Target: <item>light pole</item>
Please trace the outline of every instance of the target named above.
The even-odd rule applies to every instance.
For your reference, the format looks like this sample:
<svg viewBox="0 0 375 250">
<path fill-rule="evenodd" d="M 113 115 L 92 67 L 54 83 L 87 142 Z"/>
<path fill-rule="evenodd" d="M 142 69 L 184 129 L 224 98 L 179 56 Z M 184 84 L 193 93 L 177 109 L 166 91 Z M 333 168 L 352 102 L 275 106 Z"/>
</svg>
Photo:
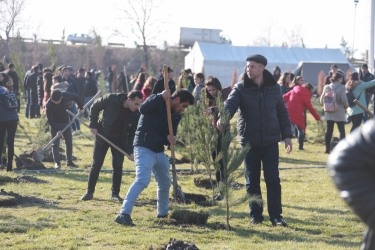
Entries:
<svg viewBox="0 0 375 250">
<path fill-rule="evenodd" d="M 355 6 L 354 20 L 353 31 L 353 38 L 352 51 L 352 55 L 351 57 L 353 60 L 354 56 L 354 52 L 355 36 L 355 31 L 356 15 L 356 8 L 359 1 L 360 0 L 354 0 Z"/>
</svg>

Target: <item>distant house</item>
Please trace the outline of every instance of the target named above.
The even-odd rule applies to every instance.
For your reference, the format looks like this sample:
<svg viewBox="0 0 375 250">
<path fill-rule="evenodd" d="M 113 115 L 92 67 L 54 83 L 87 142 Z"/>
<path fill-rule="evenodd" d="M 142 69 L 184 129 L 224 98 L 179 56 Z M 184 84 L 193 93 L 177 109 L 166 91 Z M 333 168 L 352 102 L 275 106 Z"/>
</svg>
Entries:
<svg viewBox="0 0 375 250">
<path fill-rule="evenodd" d="M 224 87 L 229 86 L 231 81 L 233 70 L 236 69 L 238 76 L 244 72 L 246 64 L 246 56 L 253 54 L 262 54 L 267 58 L 268 62 L 266 69 L 273 73 L 274 67 L 279 66 L 282 72 L 289 71 L 294 73 L 299 64 L 303 62 L 316 63 L 323 63 L 321 68 L 327 75 L 330 64 L 346 64 L 352 71 L 354 68 L 348 61 L 343 54 L 340 49 L 324 49 L 296 48 L 274 47 L 240 46 L 235 46 L 223 44 L 218 44 L 199 42 L 196 41 L 190 52 L 185 58 L 185 68 L 190 68 L 194 73 L 202 72 L 206 76 L 214 76 L 218 78 Z M 318 74 L 314 78 L 315 72 L 307 74 L 310 71 L 306 67 L 302 74 L 306 74 L 306 80 L 316 86 Z M 316 67 L 309 67 L 315 70 Z M 342 70 L 346 71 L 346 68 Z"/>
</svg>

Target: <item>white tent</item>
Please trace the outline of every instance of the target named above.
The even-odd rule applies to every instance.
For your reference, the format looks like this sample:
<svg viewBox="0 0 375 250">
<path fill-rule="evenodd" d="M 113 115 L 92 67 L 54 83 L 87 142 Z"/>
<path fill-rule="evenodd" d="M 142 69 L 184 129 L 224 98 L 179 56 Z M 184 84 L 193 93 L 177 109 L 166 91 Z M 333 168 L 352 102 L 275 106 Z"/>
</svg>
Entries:
<svg viewBox="0 0 375 250">
<path fill-rule="evenodd" d="M 199 42 L 196 41 L 190 52 L 185 58 L 185 69 L 189 68 L 195 73 L 203 72 L 205 76 L 214 76 L 218 78 L 223 86 L 224 87 L 229 86 L 232 78 L 232 74 L 234 69 L 236 70 L 238 76 L 243 73 L 246 65 L 246 57 L 253 54 L 260 54 L 266 57 L 268 61 L 266 68 L 272 73 L 275 67 L 279 66 L 282 72 L 289 71 L 293 72 L 297 68 L 299 63 L 304 61 L 311 62 L 347 63 L 349 63 L 343 54 L 340 49 L 320 49 L 298 48 L 272 47 L 242 46 L 235 46 L 224 44 L 218 44 Z"/>
</svg>

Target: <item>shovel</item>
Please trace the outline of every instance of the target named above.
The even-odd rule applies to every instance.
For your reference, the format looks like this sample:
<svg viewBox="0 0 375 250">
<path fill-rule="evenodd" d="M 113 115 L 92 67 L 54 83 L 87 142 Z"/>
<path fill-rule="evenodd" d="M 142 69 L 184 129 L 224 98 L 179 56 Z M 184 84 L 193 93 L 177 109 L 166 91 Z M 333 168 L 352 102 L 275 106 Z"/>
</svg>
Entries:
<svg viewBox="0 0 375 250">
<path fill-rule="evenodd" d="M 175 158 L 174 145 L 170 144 L 171 155 L 170 158 L 170 162 L 172 165 L 173 186 L 173 194 L 176 201 L 178 196 L 182 202 L 186 204 L 185 197 L 185 196 L 181 189 L 181 188 L 177 183 L 177 179 L 175 163 Z M 171 113 L 170 102 L 169 97 L 166 101 L 167 112 L 168 122 L 169 136 L 171 137 L 175 136 L 173 134 L 172 122 Z M 164 64 L 163 68 L 164 76 L 164 84 L 165 90 L 169 90 L 168 79 L 169 81 L 168 72 L 168 66 Z"/>
<path fill-rule="evenodd" d="M 33 159 L 36 161 L 40 162 L 44 159 L 44 155 L 43 153 L 48 149 L 50 145 L 56 141 L 60 136 L 61 135 L 57 134 L 56 135 L 46 146 L 41 149 L 37 149 L 33 156 Z M 78 117 L 79 113 L 77 113 L 73 118 L 61 131 L 62 134 L 66 129 L 70 127 L 71 125 L 75 120 Z M 100 95 L 101 91 L 100 89 L 94 97 L 84 105 L 83 109 L 84 109 L 93 102 L 96 98 L 96 97 Z"/>
<path fill-rule="evenodd" d="M 129 158 L 131 157 L 123 150 L 114 144 L 105 137 L 99 133 L 96 133 L 96 135 L 103 139 L 105 141 L 109 144 L 115 148 L 123 154 Z M 90 129 L 90 128 L 81 118 L 77 117 L 75 117 L 75 116 L 70 110 L 66 110 L 67 113 L 74 117 L 83 125 Z"/>
<path fill-rule="evenodd" d="M 353 102 L 357 105 L 362 109 L 364 110 L 367 115 L 368 115 L 372 118 L 374 118 L 374 114 L 364 106 L 363 106 L 356 98 Z"/>
</svg>

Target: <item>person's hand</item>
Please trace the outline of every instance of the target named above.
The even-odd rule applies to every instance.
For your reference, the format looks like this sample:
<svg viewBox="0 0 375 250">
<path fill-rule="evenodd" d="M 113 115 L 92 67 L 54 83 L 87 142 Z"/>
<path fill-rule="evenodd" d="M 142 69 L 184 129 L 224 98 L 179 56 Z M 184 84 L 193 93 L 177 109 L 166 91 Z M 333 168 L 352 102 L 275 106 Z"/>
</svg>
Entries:
<svg viewBox="0 0 375 250">
<path fill-rule="evenodd" d="M 220 118 L 217 122 L 217 128 L 220 132 L 222 129 L 221 122 Z"/>
<path fill-rule="evenodd" d="M 97 129 L 90 128 L 91 133 L 95 135 L 97 134 Z"/>
<path fill-rule="evenodd" d="M 289 154 L 291 151 L 292 153 L 292 142 L 291 138 L 285 138 L 284 142 L 285 142 L 286 153 Z"/>
<path fill-rule="evenodd" d="M 163 97 L 165 100 L 166 100 L 170 98 L 171 94 L 170 90 L 165 90 L 161 93 Z"/>
<path fill-rule="evenodd" d="M 208 115 L 212 114 L 212 109 L 210 108 L 208 108 L 204 111 L 206 115 Z"/>
<path fill-rule="evenodd" d="M 168 140 L 171 145 L 175 145 L 177 140 L 176 136 L 169 136 L 169 134 L 167 138 Z"/>
<path fill-rule="evenodd" d="M 85 111 L 85 109 L 80 109 L 79 112 L 81 114 L 83 114 Z"/>
<path fill-rule="evenodd" d="M 134 155 L 133 154 L 129 154 L 131 155 L 127 156 L 130 161 L 134 161 Z"/>
<path fill-rule="evenodd" d="M 62 131 L 60 130 L 59 132 L 58 130 L 56 134 L 60 137 L 62 136 Z"/>
</svg>

